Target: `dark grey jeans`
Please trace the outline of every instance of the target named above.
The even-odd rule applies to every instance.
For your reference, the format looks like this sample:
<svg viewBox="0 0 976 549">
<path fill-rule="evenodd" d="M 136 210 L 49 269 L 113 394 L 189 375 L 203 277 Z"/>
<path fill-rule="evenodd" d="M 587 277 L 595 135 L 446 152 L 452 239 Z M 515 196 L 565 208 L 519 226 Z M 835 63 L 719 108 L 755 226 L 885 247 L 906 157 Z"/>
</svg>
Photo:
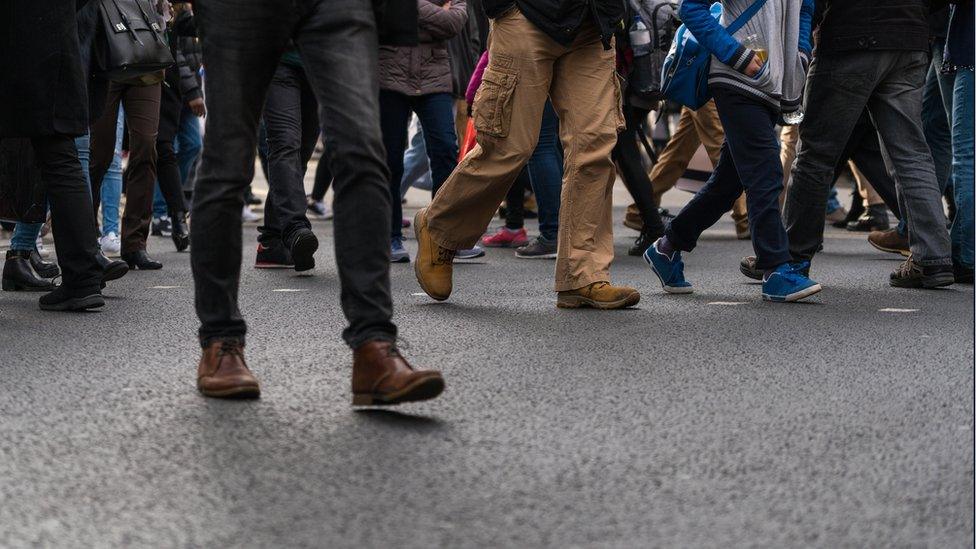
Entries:
<svg viewBox="0 0 976 549">
<path fill-rule="evenodd" d="M 237 303 L 242 253 L 241 217 L 245 191 L 253 176 L 258 122 L 269 84 L 290 37 L 297 44 L 319 104 L 328 161 L 334 173 L 334 228 L 342 307 L 349 324 L 342 336 L 352 348 L 371 340 L 396 340 L 396 328 L 392 321 L 389 269 L 390 196 L 379 123 L 377 66 L 378 44 L 371 0 L 208 0 L 196 4 L 206 75 L 208 116 L 202 156 L 194 195 L 191 259 L 195 284 L 195 307 L 202 324 L 199 333 L 202 345 L 216 339 L 244 339 L 246 327 Z"/>
<path fill-rule="evenodd" d="M 825 208 L 834 169 L 864 108 L 868 109 L 873 123 L 880 135 L 882 152 L 893 170 L 901 213 L 908 223 L 910 246 L 914 260 L 921 265 L 951 265 L 949 241 L 942 201 L 931 155 L 923 133 L 921 121 L 922 91 L 929 60 L 927 52 L 864 51 L 816 58 L 811 66 L 805 100 L 805 119 L 800 128 L 800 143 L 784 211 L 792 256 L 796 260 L 808 260 L 813 257 L 823 238 Z"/>
</svg>

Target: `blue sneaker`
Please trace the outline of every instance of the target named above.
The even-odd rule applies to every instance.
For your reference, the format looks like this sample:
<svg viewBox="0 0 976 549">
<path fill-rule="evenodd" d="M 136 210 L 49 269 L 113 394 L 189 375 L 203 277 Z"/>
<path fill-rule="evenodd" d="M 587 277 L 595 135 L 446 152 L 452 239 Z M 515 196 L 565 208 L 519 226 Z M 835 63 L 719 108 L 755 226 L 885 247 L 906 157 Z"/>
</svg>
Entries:
<svg viewBox="0 0 976 549">
<path fill-rule="evenodd" d="M 402 244 L 402 239 L 398 238 L 393 238 L 391 242 L 391 263 L 406 263 L 410 262 L 409 254 Z"/>
<path fill-rule="evenodd" d="M 796 302 L 819 292 L 823 289 L 820 284 L 813 281 L 807 277 L 809 270 L 809 262 L 803 262 L 782 264 L 763 278 L 762 296 L 764 300 L 779 302 Z"/>
<path fill-rule="evenodd" d="M 684 279 L 683 271 L 684 265 L 679 251 L 675 251 L 670 257 L 659 251 L 658 245 L 660 238 L 644 252 L 643 256 L 659 279 L 665 292 L 676 294 L 689 294 L 693 292 L 693 286 Z"/>
</svg>

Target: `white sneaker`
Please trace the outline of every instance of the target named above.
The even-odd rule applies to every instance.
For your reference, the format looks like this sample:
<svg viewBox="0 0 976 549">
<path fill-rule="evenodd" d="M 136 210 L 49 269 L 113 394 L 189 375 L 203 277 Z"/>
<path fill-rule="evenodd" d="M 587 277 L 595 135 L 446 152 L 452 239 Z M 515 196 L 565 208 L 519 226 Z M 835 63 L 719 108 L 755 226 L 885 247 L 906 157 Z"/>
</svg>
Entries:
<svg viewBox="0 0 976 549">
<path fill-rule="evenodd" d="M 119 236 L 114 232 L 110 232 L 99 239 L 99 244 L 102 251 L 107 257 L 120 257 L 121 245 Z"/>
<path fill-rule="evenodd" d="M 248 206 L 244 206 L 243 210 L 242 215 L 243 222 L 248 223 L 254 223 L 260 221 L 263 217 L 253 212 Z"/>
<path fill-rule="evenodd" d="M 49 258 L 51 252 L 45 248 L 44 244 L 41 237 L 39 236 L 36 241 L 36 248 L 40 256 L 45 259 Z"/>
</svg>

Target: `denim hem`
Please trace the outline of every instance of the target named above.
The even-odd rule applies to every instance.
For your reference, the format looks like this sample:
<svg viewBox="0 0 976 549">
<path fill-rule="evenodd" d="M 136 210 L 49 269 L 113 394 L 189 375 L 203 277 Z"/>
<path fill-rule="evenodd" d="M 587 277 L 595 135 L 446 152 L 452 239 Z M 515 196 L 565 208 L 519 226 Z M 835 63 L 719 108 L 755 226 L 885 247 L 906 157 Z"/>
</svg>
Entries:
<svg viewBox="0 0 976 549">
<path fill-rule="evenodd" d="M 351 349 L 355 350 L 367 343 L 374 341 L 378 341 L 387 342 L 395 344 L 397 341 L 397 337 L 388 333 L 378 332 L 377 333 L 367 334 L 351 340 L 348 340 L 347 343 Z"/>
<path fill-rule="evenodd" d="M 950 257 L 935 259 L 924 259 L 926 260 L 915 259 L 913 256 L 912 260 L 916 265 L 923 266 L 952 266 L 952 261 Z"/>
<path fill-rule="evenodd" d="M 213 343 L 217 341 L 227 341 L 236 342 L 243 346 L 245 345 L 245 336 L 227 336 L 216 335 L 203 338 L 205 337 L 200 337 L 201 348 L 205 349 Z"/>
</svg>

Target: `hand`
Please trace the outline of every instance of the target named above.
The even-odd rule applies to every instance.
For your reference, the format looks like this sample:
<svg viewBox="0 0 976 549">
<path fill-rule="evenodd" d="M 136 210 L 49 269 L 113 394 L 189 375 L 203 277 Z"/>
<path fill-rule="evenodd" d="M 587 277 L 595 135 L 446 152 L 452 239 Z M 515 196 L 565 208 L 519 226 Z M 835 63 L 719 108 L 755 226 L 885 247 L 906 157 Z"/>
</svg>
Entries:
<svg viewBox="0 0 976 549">
<path fill-rule="evenodd" d="M 206 116 L 206 110 L 205 103 L 203 99 L 198 97 L 189 101 L 188 105 L 191 110 L 196 116 L 201 117 Z"/>
<path fill-rule="evenodd" d="M 451 6 L 451 1 L 449 0 L 442 5 L 443 9 L 448 10 L 450 10 Z"/>
<path fill-rule="evenodd" d="M 755 77 L 759 73 L 763 66 L 763 62 L 759 60 L 759 56 L 754 54 L 749 64 L 746 68 L 744 72 L 747 76 L 751 77 Z"/>
</svg>

